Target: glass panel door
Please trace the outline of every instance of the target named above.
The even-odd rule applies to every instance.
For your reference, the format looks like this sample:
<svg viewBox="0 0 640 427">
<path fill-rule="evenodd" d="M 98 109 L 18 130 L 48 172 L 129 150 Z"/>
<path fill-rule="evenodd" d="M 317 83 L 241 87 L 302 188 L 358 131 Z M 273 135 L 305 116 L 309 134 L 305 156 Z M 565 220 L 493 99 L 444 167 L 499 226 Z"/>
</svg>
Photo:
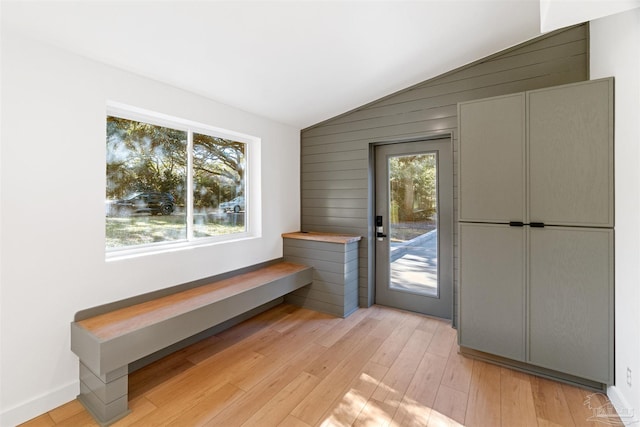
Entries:
<svg viewBox="0 0 640 427">
<path fill-rule="evenodd" d="M 387 157 L 387 168 L 389 176 L 389 211 L 390 277 L 390 289 L 421 294 L 437 297 L 439 293 L 438 282 L 438 245 L 437 226 L 438 210 L 437 177 L 437 151 L 428 153 Z"/>
<path fill-rule="evenodd" d="M 376 303 L 451 319 L 453 286 L 452 212 L 453 200 L 452 148 L 450 139 L 381 145 L 376 148 Z"/>
</svg>

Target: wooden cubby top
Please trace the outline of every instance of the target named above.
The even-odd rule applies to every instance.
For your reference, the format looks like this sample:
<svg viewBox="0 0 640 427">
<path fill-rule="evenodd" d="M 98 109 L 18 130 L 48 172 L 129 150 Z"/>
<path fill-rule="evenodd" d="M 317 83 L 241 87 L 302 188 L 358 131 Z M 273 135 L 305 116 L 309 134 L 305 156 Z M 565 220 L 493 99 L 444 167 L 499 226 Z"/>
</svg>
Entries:
<svg viewBox="0 0 640 427">
<path fill-rule="evenodd" d="M 283 238 L 297 239 L 302 240 L 307 240 L 331 243 L 346 244 L 354 242 L 361 240 L 361 236 L 356 235 L 336 234 L 332 233 L 312 232 L 294 232 L 290 233 L 286 233 L 282 234 Z"/>
</svg>

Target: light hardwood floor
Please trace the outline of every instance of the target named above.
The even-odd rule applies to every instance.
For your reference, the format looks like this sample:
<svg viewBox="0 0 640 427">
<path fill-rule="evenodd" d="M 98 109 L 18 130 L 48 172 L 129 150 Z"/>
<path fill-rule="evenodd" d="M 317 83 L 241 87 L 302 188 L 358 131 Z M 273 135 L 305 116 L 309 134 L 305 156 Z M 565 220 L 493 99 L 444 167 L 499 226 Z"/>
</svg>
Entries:
<svg viewBox="0 0 640 427">
<path fill-rule="evenodd" d="M 318 426 L 591 426 L 602 425 L 590 420 L 597 409 L 610 403 L 603 395 L 466 358 L 457 353 L 456 334 L 447 322 L 412 313 L 376 306 L 359 310 L 345 319 L 283 304 L 226 331 L 173 354 L 130 375 L 129 388 L 131 414 L 117 422 L 115 426 L 275 426 L 297 427 Z M 27 422 L 22 426 L 96 426 L 94 422 L 78 401 L 73 401 Z"/>
</svg>

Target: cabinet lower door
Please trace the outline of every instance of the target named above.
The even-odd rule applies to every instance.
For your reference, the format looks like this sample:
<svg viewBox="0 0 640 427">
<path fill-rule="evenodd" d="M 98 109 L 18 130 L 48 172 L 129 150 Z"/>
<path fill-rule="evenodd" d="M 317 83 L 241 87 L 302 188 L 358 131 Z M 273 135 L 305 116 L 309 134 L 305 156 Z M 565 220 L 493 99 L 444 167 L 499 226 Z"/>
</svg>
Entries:
<svg viewBox="0 0 640 427">
<path fill-rule="evenodd" d="M 460 345 L 481 351 L 521 361 L 525 360 L 525 285 L 526 233 L 525 228 L 502 225 L 461 223 L 459 227 L 460 251 L 460 320 L 459 335 Z"/>
<path fill-rule="evenodd" d="M 529 282 L 528 315 L 528 362 L 543 367 L 604 383 L 612 383 L 613 315 L 613 231 L 609 229 L 547 227 L 538 229 L 533 227 L 529 233 Z"/>
</svg>

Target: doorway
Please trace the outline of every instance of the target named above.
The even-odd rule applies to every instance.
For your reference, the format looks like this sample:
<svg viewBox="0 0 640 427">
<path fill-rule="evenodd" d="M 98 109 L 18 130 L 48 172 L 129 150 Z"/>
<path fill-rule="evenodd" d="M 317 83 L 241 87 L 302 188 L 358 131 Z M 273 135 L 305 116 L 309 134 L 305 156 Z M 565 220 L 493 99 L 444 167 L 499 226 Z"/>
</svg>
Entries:
<svg viewBox="0 0 640 427">
<path fill-rule="evenodd" d="M 451 320 L 453 307 L 453 164 L 451 138 L 381 145 L 375 146 L 375 279 L 375 302 L 379 304 L 439 317 Z"/>
</svg>

